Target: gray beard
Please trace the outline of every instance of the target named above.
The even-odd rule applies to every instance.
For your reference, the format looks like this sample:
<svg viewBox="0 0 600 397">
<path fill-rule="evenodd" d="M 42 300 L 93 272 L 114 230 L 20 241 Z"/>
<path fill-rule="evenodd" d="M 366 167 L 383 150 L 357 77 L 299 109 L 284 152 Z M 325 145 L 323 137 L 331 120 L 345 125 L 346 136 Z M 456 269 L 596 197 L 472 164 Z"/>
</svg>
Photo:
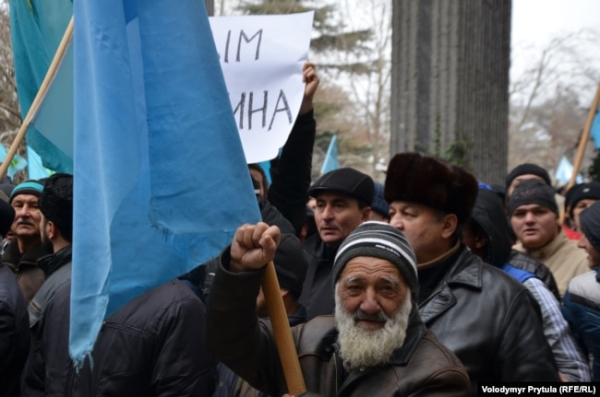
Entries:
<svg viewBox="0 0 600 397">
<path fill-rule="evenodd" d="M 402 347 L 406 336 L 406 331 L 412 306 L 410 291 L 408 290 L 403 304 L 390 319 L 383 311 L 378 314 L 386 319 L 384 327 L 376 330 L 366 330 L 355 325 L 355 317 L 365 313 L 351 313 L 341 304 L 336 284 L 335 303 L 335 316 L 339 333 L 338 339 L 340 346 L 340 356 L 347 371 L 364 367 L 372 367 L 390 362 L 394 350 Z"/>
</svg>

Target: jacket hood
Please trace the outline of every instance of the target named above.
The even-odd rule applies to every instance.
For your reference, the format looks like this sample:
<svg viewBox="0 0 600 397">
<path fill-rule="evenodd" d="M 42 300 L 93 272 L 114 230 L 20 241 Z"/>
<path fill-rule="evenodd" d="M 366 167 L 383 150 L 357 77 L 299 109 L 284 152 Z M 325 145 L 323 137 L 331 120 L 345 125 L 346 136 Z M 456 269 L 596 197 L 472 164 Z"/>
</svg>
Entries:
<svg viewBox="0 0 600 397">
<path fill-rule="evenodd" d="M 497 267 L 501 266 L 508 261 L 511 251 L 512 244 L 510 238 L 510 232 L 503 205 L 501 200 L 495 192 L 485 189 L 479 189 L 475 205 L 472 214 L 471 219 L 479 225 L 489 243 L 488 244 L 487 254 L 485 261 Z"/>
</svg>

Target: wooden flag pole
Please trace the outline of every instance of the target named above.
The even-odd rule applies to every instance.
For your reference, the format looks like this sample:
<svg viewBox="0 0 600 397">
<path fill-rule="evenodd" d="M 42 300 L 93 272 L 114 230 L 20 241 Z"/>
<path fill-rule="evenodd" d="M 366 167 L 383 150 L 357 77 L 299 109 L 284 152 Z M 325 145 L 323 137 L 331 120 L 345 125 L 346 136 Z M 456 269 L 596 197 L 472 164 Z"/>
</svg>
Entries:
<svg viewBox="0 0 600 397">
<path fill-rule="evenodd" d="M 11 163 L 25 135 L 41 104 L 46 96 L 47 92 L 55 77 L 58 69 L 64 58 L 67 49 L 71 41 L 73 33 L 73 16 L 70 21 L 65 32 L 53 59 L 38 91 L 30 107 L 4 160 L 0 166 L 0 179 L 4 178 Z"/>
<path fill-rule="evenodd" d="M 573 170 L 570 181 L 567 185 L 567 190 L 572 187 L 575 183 L 576 177 L 579 172 L 587 144 L 589 140 L 592 124 L 595 116 L 598 111 L 599 106 L 600 102 L 600 82 L 597 88 L 596 93 L 589 111 L 584 130 L 581 139 L 579 143 L 578 149 L 574 163 Z"/>
<path fill-rule="evenodd" d="M 280 293 L 280 289 L 275 270 L 274 264 L 271 260 L 267 266 L 265 275 L 262 284 L 263 291 L 268 308 L 275 339 L 283 369 L 284 375 L 288 388 L 288 393 L 292 395 L 298 395 L 305 392 L 306 388 L 301 370 L 297 353 L 292 337 L 290 328 L 287 316 Z"/>
</svg>

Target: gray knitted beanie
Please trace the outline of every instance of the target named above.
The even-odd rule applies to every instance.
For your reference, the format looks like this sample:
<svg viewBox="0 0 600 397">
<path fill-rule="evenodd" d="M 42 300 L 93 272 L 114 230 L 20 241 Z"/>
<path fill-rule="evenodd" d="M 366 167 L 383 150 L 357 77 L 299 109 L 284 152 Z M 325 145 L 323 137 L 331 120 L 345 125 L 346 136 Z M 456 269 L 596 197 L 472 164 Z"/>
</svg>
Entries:
<svg viewBox="0 0 600 397">
<path fill-rule="evenodd" d="M 332 271 L 332 278 L 334 287 L 344 267 L 352 258 L 360 256 L 367 256 L 379 258 L 387 260 L 397 267 L 407 283 L 414 298 L 418 293 L 418 283 L 416 261 L 415 253 L 402 232 L 396 228 L 386 223 L 374 221 L 370 221 L 360 224 L 342 243 L 337 252 Z"/>
</svg>

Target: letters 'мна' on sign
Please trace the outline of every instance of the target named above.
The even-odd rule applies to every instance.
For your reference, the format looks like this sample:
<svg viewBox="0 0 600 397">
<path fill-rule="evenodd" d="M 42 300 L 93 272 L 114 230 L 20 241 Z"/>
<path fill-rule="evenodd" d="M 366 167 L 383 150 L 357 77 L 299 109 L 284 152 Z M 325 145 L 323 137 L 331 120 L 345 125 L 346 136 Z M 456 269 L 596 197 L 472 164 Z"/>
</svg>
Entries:
<svg viewBox="0 0 600 397">
<path fill-rule="evenodd" d="M 268 160 L 277 156 L 279 150 L 285 143 L 294 123 L 301 105 L 304 89 L 302 78 L 302 64 L 307 61 L 312 28 L 313 12 L 299 14 L 259 16 L 217 17 L 210 18 L 211 27 L 227 86 L 236 124 L 238 128 L 247 162 L 254 163 Z"/>
</svg>

